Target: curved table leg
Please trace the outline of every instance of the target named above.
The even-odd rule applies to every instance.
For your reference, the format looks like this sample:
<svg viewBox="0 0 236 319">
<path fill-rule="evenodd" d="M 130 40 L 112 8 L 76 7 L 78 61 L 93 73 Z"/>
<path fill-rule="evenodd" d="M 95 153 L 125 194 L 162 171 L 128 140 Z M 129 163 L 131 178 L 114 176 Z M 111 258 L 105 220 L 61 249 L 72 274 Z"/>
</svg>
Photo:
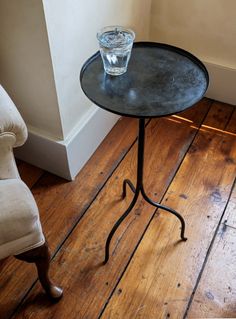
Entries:
<svg viewBox="0 0 236 319">
<path fill-rule="evenodd" d="M 188 239 L 184 236 L 185 232 L 185 222 L 183 218 L 179 213 L 174 210 L 170 208 L 155 202 L 150 199 L 146 194 L 143 187 L 143 175 L 144 153 L 145 131 L 145 119 L 140 117 L 139 122 L 138 148 L 138 154 L 137 177 L 137 182 L 136 189 L 129 179 L 125 179 L 123 183 L 123 190 L 122 197 L 125 198 L 127 189 L 127 184 L 134 193 L 134 196 L 132 201 L 127 209 L 114 225 L 110 232 L 106 242 L 105 253 L 105 259 L 103 265 L 107 263 L 109 259 L 109 249 L 111 240 L 114 234 L 119 226 L 122 222 L 128 215 L 134 206 L 138 198 L 140 191 L 144 199 L 150 204 L 156 207 L 156 208 L 160 208 L 167 211 L 176 216 L 179 220 L 181 224 L 181 238 L 184 242 Z"/>
<path fill-rule="evenodd" d="M 108 262 L 109 258 L 109 249 L 111 240 L 114 234 L 119 226 L 122 222 L 128 215 L 134 206 L 136 202 L 139 195 L 139 191 L 137 191 L 136 190 L 135 195 L 132 201 L 127 209 L 114 225 L 108 236 L 106 243 L 105 250 L 105 259 L 103 263 L 104 264 L 106 264 Z"/>
<path fill-rule="evenodd" d="M 124 199 L 126 196 L 126 187 L 127 189 L 126 185 L 128 184 L 128 185 L 134 194 L 136 191 L 136 190 L 133 184 L 129 179 L 125 179 L 123 182 L 123 187 L 122 198 Z"/>
<path fill-rule="evenodd" d="M 143 197 L 147 202 L 153 206 L 164 210 L 169 212 L 170 213 L 174 215 L 180 220 L 181 226 L 181 239 L 184 241 L 188 240 L 187 239 L 185 236 L 185 222 L 183 217 L 176 211 L 171 208 L 168 207 L 164 205 L 158 204 L 160 203 L 155 202 L 148 197 L 143 189 L 142 188 L 141 192 L 143 196 Z"/>
</svg>

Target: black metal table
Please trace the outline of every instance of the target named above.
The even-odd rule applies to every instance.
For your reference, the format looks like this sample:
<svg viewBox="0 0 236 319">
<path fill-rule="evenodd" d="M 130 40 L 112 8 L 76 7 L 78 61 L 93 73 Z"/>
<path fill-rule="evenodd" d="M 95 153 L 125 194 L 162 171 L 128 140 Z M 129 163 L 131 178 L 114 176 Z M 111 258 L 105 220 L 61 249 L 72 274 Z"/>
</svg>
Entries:
<svg viewBox="0 0 236 319">
<path fill-rule="evenodd" d="M 149 198 L 145 192 L 143 182 L 144 147 L 145 133 L 145 118 L 162 117 L 180 112 L 190 107 L 200 100 L 206 92 L 209 81 L 208 73 L 204 65 L 194 56 L 188 52 L 178 48 L 165 44 L 149 42 L 139 42 L 134 44 L 127 72 L 120 76 L 112 76 L 105 73 L 99 51 L 85 62 L 80 73 L 80 80 L 82 89 L 87 97 L 98 106 L 106 110 L 124 116 L 139 118 L 138 151 L 137 179 L 136 188 L 131 181 L 126 178 L 123 182 L 123 199 L 126 195 L 127 184 L 133 192 L 134 196 L 128 208 L 118 220 L 113 227 L 106 241 L 105 256 L 104 264 L 109 260 L 109 248 L 111 240 L 115 232 L 121 223 L 131 211 L 135 204 L 140 193 L 147 202 L 155 207 L 163 209 L 173 214 L 180 220 L 181 226 L 181 239 L 186 241 L 185 232 L 185 222 L 182 216 L 176 211 L 168 207 L 156 202 Z"/>
</svg>

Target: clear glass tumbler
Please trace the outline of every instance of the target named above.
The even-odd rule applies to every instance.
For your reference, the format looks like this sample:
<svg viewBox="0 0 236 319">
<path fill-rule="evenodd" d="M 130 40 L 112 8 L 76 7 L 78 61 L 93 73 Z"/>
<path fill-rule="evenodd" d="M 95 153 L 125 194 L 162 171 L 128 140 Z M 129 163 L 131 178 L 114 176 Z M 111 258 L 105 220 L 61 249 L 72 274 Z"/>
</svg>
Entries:
<svg viewBox="0 0 236 319">
<path fill-rule="evenodd" d="M 120 26 L 108 26 L 100 30 L 97 34 L 97 38 L 99 42 L 101 56 L 102 58 L 105 72 L 111 75 L 117 76 L 122 74 L 126 72 L 131 53 L 132 48 L 134 39 L 135 38 L 135 34 L 132 30 L 124 28 Z"/>
</svg>

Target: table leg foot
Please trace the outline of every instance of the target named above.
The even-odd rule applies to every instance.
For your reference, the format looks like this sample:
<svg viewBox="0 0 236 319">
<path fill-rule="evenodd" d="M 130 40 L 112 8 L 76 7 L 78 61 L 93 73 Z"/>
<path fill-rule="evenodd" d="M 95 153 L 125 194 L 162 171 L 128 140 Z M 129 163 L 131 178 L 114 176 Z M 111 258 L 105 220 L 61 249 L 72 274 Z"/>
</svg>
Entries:
<svg viewBox="0 0 236 319">
<path fill-rule="evenodd" d="M 164 210 L 176 216 L 179 220 L 181 224 L 181 235 L 180 233 L 181 240 L 186 241 L 187 241 L 187 238 L 185 236 L 185 223 L 184 219 L 178 212 L 173 209 L 166 206 L 153 201 L 147 196 L 143 189 L 141 191 L 144 199 L 150 204 L 157 208 L 163 209 Z"/>
<path fill-rule="evenodd" d="M 132 201 L 127 209 L 114 225 L 108 236 L 106 243 L 105 250 L 105 258 L 103 262 L 104 265 L 108 262 L 109 258 L 110 243 L 113 236 L 119 226 L 122 222 L 128 215 L 134 206 L 137 200 L 139 193 L 139 191 L 137 191 L 136 190 L 135 195 Z"/>
<path fill-rule="evenodd" d="M 127 188 L 126 186 L 128 185 L 134 194 L 136 191 L 136 190 L 133 184 L 129 179 L 125 179 L 123 182 L 123 187 L 122 198 L 123 200 L 126 196 L 126 188 Z"/>
</svg>

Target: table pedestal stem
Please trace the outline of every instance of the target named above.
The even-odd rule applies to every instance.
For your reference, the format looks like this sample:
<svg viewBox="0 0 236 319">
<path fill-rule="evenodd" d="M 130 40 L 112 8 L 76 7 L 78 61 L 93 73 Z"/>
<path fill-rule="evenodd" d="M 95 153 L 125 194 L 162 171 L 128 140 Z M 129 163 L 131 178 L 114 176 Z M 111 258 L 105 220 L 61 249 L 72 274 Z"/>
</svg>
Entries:
<svg viewBox="0 0 236 319">
<path fill-rule="evenodd" d="M 114 225 L 108 237 L 106 242 L 105 253 L 105 257 L 104 264 L 108 263 L 109 257 L 109 249 L 111 240 L 114 234 L 119 226 L 122 222 L 128 215 L 134 206 L 137 201 L 139 194 L 141 193 L 144 199 L 150 204 L 156 207 L 164 210 L 175 215 L 180 221 L 181 225 L 181 232 L 180 236 L 183 241 L 185 241 L 188 239 L 184 236 L 185 230 L 185 222 L 183 218 L 179 213 L 172 209 L 168 207 L 155 202 L 149 198 L 146 194 L 144 190 L 143 183 L 143 177 L 144 155 L 145 131 L 145 119 L 141 118 L 139 121 L 138 149 L 137 177 L 136 188 L 129 179 L 125 179 L 123 183 L 123 190 L 122 197 L 125 199 L 127 184 L 133 192 L 134 196 L 128 208 L 127 209 Z"/>
</svg>

